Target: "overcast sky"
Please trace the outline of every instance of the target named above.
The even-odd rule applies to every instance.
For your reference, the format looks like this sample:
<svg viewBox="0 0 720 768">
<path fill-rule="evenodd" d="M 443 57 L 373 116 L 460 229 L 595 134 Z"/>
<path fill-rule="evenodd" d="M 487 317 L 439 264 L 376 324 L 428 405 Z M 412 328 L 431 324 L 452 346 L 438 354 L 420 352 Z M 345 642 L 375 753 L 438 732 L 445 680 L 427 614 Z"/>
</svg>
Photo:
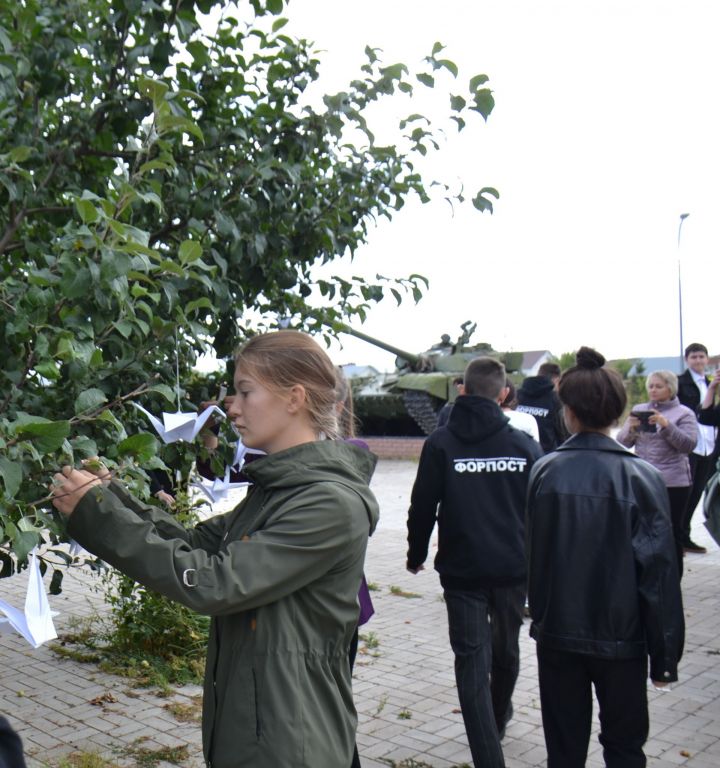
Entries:
<svg viewBox="0 0 720 768">
<path fill-rule="evenodd" d="M 420 305 L 385 303 L 372 311 L 362 330 L 414 352 L 424 350 L 445 332 L 457 338 L 462 321 L 473 320 L 479 327 L 472 341 L 487 341 L 500 350 L 548 349 L 558 355 L 588 343 L 610 358 L 679 354 L 678 259 L 682 273 L 684 342 L 703 340 L 713 353 L 720 352 L 715 291 L 719 284 L 720 218 L 720 112 L 718 100 L 720 5 L 713 0 L 630 0 L 616 1 L 468 0 L 290 0 L 288 32 L 315 40 L 323 61 L 321 89 L 333 93 L 358 74 L 366 44 L 382 48 L 384 61 L 415 64 L 440 40 L 465 77 L 486 72 L 497 103 L 487 125 L 479 120 L 459 137 L 451 133 L 437 160 L 446 180 L 463 184 L 467 193 L 491 185 L 502 195 L 492 216 L 475 211 L 470 204 L 452 214 L 446 203 L 412 205 L 374 231 L 348 271 L 359 275 L 424 273 L 430 280 L 430 289 Z M 391 370 L 394 357 L 351 339 L 332 353 L 336 363 L 357 362 Z M 678 249 L 679 214 L 689 212 Z"/>
</svg>

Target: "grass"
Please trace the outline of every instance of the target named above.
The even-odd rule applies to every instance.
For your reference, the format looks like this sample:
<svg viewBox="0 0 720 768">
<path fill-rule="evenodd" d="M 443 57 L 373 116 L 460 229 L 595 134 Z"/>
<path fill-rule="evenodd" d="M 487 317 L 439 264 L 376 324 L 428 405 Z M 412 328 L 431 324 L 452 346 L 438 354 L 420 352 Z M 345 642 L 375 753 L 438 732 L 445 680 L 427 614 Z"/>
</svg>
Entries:
<svg viewBox="0 0 720 768">
<path fill-rule="evenodd" d="M 398 715 L 398 719 L 407 720 L 408 720 L 412 718 L 412 716 L 411 712 L 407 709 L 403 709 L 399 711 Z"/>
<path fill-rule="evenodd" d="M 133 650 L 107 642 L 105 630 L 98 626 L 98 619 L 91 619 L 78 626 L 73 631 L 63 634 L 58 641 L 49 646 L 55 655 L 80 663 L 96 664 L 103 672 L 129 679 L 131 686 L 143 688 L 156 687 L 159 695 L 170 695 L 170 685 L 201 684 L 204 676 L 204 657 L 186 657 L 182 655 L 171 655 L 165 658 L 153 655 L 141 649 Z"/>
<path fill-rule="evenodd" d="M 381 589 L 380 585 L 375 582 L 368 582 L 367 586 L 369 591 L 372 592 L 377 592 Z"/>
<path fill-rule="evenodd" d="M 156 768 L 160 763 L 165 762 L 174 765 L 180 765 L 189 758 L 189 752 L 187 744 L 175 747 L 162 747 L 155 749 L 139 746 L 146 739 L 138 739 L 134 744 L 123 749 L 120 755 L 126 757 L 130 757 L 136 761 L 136 768 Z"/>
<path fill-rule="evenodd" d="M 170 702 L 164 705 L 164 708 L 177 720 L 181 722 L 189 722 L 198 723 L 201 721 L 202 709 L 202 695 L 192 697 L 190 705 L 180 702 Z"/>
<path fill-rule="evenodd" d="M 379 640 L 377 636 L 374 632 L 367 632 L 359 635 L 359 639 L 365 644 L 366 648 L 371 649 L 376 649 L 380 644 Z"/>
<path fill-rule="evenodd" d="M 57 768 L 119 768 L 118 764 L 103 758 L 98 752 L 74 752 L 62 758 Z"/>
<path fill-rule="evenodd" d="M 411 599 L 416 598 L 420 598 L 423 596 L 421 594 L 404 590 L 398 586 L 390 586 L 390 591 L 393 595 L 405 598 L 409 598 Z"/>
</svg>

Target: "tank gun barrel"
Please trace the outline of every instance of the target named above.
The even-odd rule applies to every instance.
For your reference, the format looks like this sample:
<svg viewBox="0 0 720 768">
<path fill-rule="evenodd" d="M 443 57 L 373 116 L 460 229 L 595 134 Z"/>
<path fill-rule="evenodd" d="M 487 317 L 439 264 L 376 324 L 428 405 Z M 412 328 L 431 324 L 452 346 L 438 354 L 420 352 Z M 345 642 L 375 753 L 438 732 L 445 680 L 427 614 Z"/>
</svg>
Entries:
<svg viewBox="0 0 720 768">
<path fill-rule="evenodd" d="M 406 361 L 413 367 L 417 365 L 421 359 L 419 355 L 411 353 L 370 336 L 347 325 L 342 325 L 340 330 L 345 333 L 356 337 L 371 344 L 387 351 Z"/>
</svg>

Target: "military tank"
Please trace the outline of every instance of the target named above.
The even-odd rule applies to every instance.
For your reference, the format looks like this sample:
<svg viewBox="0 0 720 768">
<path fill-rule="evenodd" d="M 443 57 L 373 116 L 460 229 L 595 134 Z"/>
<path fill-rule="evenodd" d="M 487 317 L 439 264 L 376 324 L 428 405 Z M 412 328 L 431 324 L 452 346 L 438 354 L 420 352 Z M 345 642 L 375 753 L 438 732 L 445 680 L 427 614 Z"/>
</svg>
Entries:
<svg viewBox="0 0 720 768">
<path fill-rule="evenodd" d="M 442 334 L 440 341 L 421 353 L 410 353 L 384 341 L 372 337 L 349 326 L 343 326 L 342 331 L 383 349 L 395 355 L 395 370 L 388 374 L 354 377 L 352 381 L 356 413 L 365 433 L 382 434 L 388 434 L 386 423 L 395 423 L 402 430 L 402 421 L 409 421 L 416 425 L 415 434 L 429 434 L 436 426 L 439 411 L 445 403 L 454 401 L 457 393 L 452 380 L 462 375 L 469 361 L 480 356 L 492 356 L 502 361 L 509 373 L 519 370 L 522 360 L 522 353 L 499 353 L 486 343 L 469 344 L 477 324 L 467 321 L 461 325 L 462 334 L 454 342 L 448 334 Z"/>
</svg>

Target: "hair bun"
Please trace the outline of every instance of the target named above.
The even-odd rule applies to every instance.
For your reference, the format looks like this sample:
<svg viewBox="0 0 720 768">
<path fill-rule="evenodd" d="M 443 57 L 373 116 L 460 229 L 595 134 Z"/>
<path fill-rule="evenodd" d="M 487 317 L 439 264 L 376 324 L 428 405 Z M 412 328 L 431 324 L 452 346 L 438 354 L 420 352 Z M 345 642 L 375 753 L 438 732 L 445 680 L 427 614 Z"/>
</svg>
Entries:
<svg viewBox="0 0 720 768">
<path fill-rule="evenodd" d="M 576 363 L 579 368 L 590 370 L 600 369 L 606 362 L 605 358 L 598 352 L 591 348 L 583 346 L 576 352 Z"/>
</svg>

